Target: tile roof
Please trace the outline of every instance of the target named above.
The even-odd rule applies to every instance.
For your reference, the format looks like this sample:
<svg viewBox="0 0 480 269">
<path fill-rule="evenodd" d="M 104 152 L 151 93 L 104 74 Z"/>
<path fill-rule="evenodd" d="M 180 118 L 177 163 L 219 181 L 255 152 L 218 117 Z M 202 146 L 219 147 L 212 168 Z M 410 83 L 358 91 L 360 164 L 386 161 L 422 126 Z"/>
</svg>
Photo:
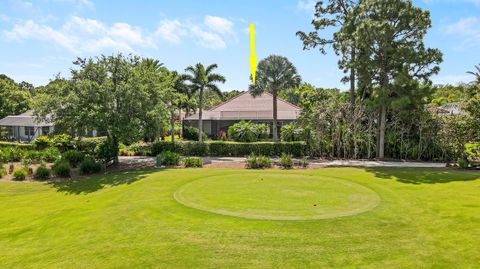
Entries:
<svg viewBox="0 0 480 269">
<path fill-rule="evenodd" d="M 203 119 L 208 120 L 222 120 L 243 119 L 247 120 L 260 119 L 273 119 L 273 96 L 269 93 L 264 93 L 256 97 L 254 97 L 247 91 L 229 100 L 218 105 L 210 110 L 203 111 Z M 301 109 L 298 107 L 290 103 L 278 98 L 277 101 L 277 116 L 279 120 L 292 120 L 297 119 L 300 114 Z M 185 118 L 187 120 L 198 120 L 198 113 Z"/>
</svg>

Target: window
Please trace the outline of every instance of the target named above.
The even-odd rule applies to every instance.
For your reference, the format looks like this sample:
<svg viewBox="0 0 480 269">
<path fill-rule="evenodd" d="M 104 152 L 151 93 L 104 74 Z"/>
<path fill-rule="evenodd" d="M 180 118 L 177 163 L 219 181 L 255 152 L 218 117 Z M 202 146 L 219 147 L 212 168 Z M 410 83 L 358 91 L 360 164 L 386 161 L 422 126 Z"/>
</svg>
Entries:
<svg viewBox="0 0 480 269">
<path fill-rule="evenodd" d="M 28 126 L 26 126 L 25 129 L 25 135 L 30 137 L 34 136 L 35 132 L 34 127 Z"/>
<path fill-rule="evenodd" d="M 49 126 L 45 126 L 43 127 L 42 128 L 42 134 L 44 135 L 48 135 L 46 134 L 50 133 L 50 127 Z"/>
</svg>

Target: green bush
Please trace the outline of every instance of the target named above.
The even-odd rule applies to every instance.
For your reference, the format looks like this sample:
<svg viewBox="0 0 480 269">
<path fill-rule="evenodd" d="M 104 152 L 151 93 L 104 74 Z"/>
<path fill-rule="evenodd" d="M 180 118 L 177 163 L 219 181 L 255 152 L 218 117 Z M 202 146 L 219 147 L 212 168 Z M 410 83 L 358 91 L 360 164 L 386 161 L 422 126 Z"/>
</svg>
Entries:
<svg viewBox="0 0 480 269">
<path fill-rule="evenodd" d="M 290 123 L 283 126 L 282 126 L 280 134 L 282 142 L 283 141 L 289 142 L 294 141 L 301 141 L 305 140 L 305 133 L 303 129 L 296 126 L 295 123 Z"/>
<path fill-rule="evenodd" d="M 160 141 L 153 143 L 151 146 L 151 153 L 154 157 L 165 151 L 177 152 L 178 153 L 184 154 L 183 151 L 183 144 L 186 142 L 175 142 L 175 145 L 171 142 L 167 141 Z"/>
<path fill-rule="evenodd" d="M 228 137 L 238 142 L 255 142 L 268 137 L 269 133 L 269 127 L 265 124 L 258 124 L 250 122 L 245 121 L 241 121 L 234 124 L 228 128 Z"/>
<path fill-rule="evenodd" d="M 179 165 L 180 161 L 180 154 L 174 152 L 168 151 L 164 151 L 158 156 L 156 157 L 159 158 L 161 166 L 162 165 L 171 166 L 175 166 Z"/>
<path fill-rule="evenodd" d="M 13 174 L 14 180 L 18 181 L 22 181 L 25 180 L 28 174 L 27 170 L 23 169 L 17 169 L 19 170 L 15 170 Z"/>
<path fill-rule="evenodd" d="M 169 151 L 176 152 L 182 155 L 189 156 L 208 156 L 241 157 L 252 154 L 270 156 L 279 156 L 283 153 L 289 154 L 295 157 L 300 157 L 305 155 L 307 151 L 307 146 L 305 142 L 251 142 L 253 143 L 244 142 L 206 141 L 208 142 L 179 141 L 174 144 L 166 141 L 159 141 L 161 142 L 156 142 L 151 145 L 151 151 L 154 156 L 156 156 L 164 151 Z"/>
<path fill-rule="evenodd" d="M 27 150 L 29 151 L 25 151 L 23 155 L 23 160 L 29 163 L 29 164 L 38 163 L 41 161 L 42 161 L 42 152 L 34 150 Z"/>
<path fill-rule="evenodd" d="M 106 139 L 103 143 L 99 144 L 96 150 L 96 154 L 97 158 L 101 160 L 106 161 L 110 160 L 114 158 L 118 155 L 118 145 L 115 145 L 111 139 Z"/>
<path fill-rule="evenodd" d="M 283 153 L 289 154 L 296 157 L 300 157 L 305 155 L 307 148 L 306 143 L 302 142 L 257 142 L 253 143 L 239 142 L 233 142 L 213 141 L 208 143 L 209 147 L 209 152 L 207 153 L 211 156 L 226 156 L 239 157 L 246 156 L 252 154 L 270 156 L 279 156 Z"/>
<path fill-rule="evenodd" d="M 75 141 L 75 145 L 76 149 L 84 153 L 92 156 L 94 155 L 96 150 L 99 146 L 100 144 L 104 143 L 107 139 L 108 138 L 104 136 L 102 137 L 89 137 L 81 138 Z"/>
<path fill-rule="evenodd" d="M 101 171 L 102 168 L 100 163 L 97 162 L 96 163 L 94 159 L 90 157 L 86 157 L 80 164 L 80 173 L 84 175 L 87 174 L 97 173 Z"/>
<path fill-rule="evenodd" d="M 51 138 L 51 144 L 56 147 L 62 152 L 66 151 L 70 149 L 74 149 L 75 145 L 73 140 L 72 137 L 66 134 L 59 134 L 61 135 L 57 135 Z"/>
<path fill-rule="evenodd" d="M 38 150 L 42 150 L 51 146 L 52 145 L 52 141 L 51 140 L 48 136 L 43 135 L 35 139 L 32 143 L 34 148 Z"/>
<path fill-rule="evenodd" d="M 71 168 L 69 162 L 66 160 L 61 159 L 56 162 L 55 163 L 52 167 L 54 174 L 60 177 L 70 177 L 71 172 Z"/>
<path fill-rule="evenodd" d="M 271 168 L 272 166 L 272 161 L 266 156 L 258 156 L 254 154 L 250 154 L 246 159 L 246 168 L 253 169 L 258 169 Z"/>
<path fill-rule="evenodd" d="M 152 149 L 151 145 L 144 143 L 134 143 L 128 147 L 133 153 L 136 156 L 148 156 L 152 154 Z"/>
<path fill-rule="evenodd" d="M 51 163 L 57 161 L 61 156 L 61 154 L 59 150 L 55 147 L 49 147 L 42 152 L 42 157 L 43 161 Z"/>
<path fill-rule="evenodd" d="M 81 152 L 77 150 L 68 150 L 62 154 L 62 159 L 63 159 L 69 162 L 69 164 L 73 167 L 77 167 L 79 163 L 83 161 L 84 157 L 84 154 Z"/>
<path fill-rule="evenodd" d="M 458 160 L 458 164 L 460 168 L 465 169 L 469 168 L 469 166 L 470 162 L 466 159 L 462 159 L 464 158 Z"/>
<path fill-rule="evenodd" d="M 24 150 L 22 148 L 14 147 L 8 147 L 3 150 L 4 157 L 6 162 L 18 162 L 22 160 L 24 154 Z"/>
<path fill-rule="evenodd" d="M 1 161 L 0 163 L 0 178 L 1 178 L 7 174 L 7 172 L 5 168 L 3 163 Z"/>
<path fill-rule="evenodd" d="M 198 141 L 199 133 L 199 129 L 194 127 L 188 126 L 184 126 L 183 133 L 183 139 L 185 140 L 189 140 Z M 203 140 L 207 140 L 207 136 L 204 132 L 202 135 Z"/>
<path fill-rule="evenodd" d="M 280 158 L 279 160 L 279 164 L 282 168 L 286 169 L 290 169 L 293 168 L 293 164 L 294 164 L 292 159 L 291 155 L 290 155 L 283 153 Z"/>
<path fill-rule="evenodd" d="M 12 148 L 29 149 L 33 149 L 33 145 L 31 144 L 20 143 L 12 142 L 6 142 L 0 141 L 0 148 Z"/>
<path fill-rule="evenodd" d="M 299 165 L 304 168 L 307 168 L 309 165 L 308 157 L 304 156 L 306 157 L 304 157 L 299 161 Z"/>
<path fill-rule="evenodd" d="M 46 166 L 43 165 L 38 167 L 34 174 L 34 178 L 37 179 L 42 180 L 46 180 L 50 178 L 51 174 L 51 170 L 46 167 Z"/>
<path fill-rule="evenodd" d="M 185 167 L 203 167 L 203 160 L 201 158 L 195 157 L 188 157 L 186 158 L 185 158 L 183 162 L 184 162 Z"/>
</svg>

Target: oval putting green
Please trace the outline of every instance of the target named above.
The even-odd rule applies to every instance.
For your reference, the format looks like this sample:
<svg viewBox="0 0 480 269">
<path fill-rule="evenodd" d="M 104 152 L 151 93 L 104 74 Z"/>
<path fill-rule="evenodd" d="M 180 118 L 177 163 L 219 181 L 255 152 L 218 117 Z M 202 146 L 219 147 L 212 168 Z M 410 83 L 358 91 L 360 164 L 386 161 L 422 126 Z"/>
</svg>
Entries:
<svg viewBox="0 0 480 269">
<path fill-rule="evenodd" d="M 274 220 L 306 220 L 323 219 L 354 215 L 373 209 L 379 203 L 380 199 L 376 192 L 359 184 L 344 180 L 326 177 L 301 175 L 290 173 L 247 173 L 207 177 L 193 181 L 179 188 L 174 194 L 174 198 L 180 203 L 188 207 L 220 214 L 251 219 Z"/>
</svg>

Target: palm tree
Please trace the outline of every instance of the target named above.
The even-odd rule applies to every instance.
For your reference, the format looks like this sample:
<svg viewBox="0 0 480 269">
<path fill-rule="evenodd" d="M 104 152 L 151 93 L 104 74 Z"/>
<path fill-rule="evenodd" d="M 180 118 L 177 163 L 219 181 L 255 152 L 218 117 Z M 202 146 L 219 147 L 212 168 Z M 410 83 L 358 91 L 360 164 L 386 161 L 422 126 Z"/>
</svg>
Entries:
<svg viewBox="0 0 480 269">
<path fill-rule="evenodd" d="M 480 85 L 480 64 L 475 66 L 476 71 L 468 71 L 467 73 L 472 75 L 475 76 L 475 80 L 471 82 L 473 83 L 471 84 Z"/>
<path fill-rule="evenodd" d="M 225 77 L 219 74 L 213 72 L 214 69 L 218 68 L 218 64 L 212 64 L 205 68 L 201 63 L 198 63 L 194 66 L 190 66 L 185 69 L 188 74 L 186 74 L 186 80 L 190 81 L 193 92 L 197 92 L 199 97 L 198 107 L 199 111 L 199 120 L 198 124 L 199 132 L 199 141 L 202 142 L 203 132 L 203 121 L 202 117 L 203 109 L 203 96 L 205 91 L 208 90 L 214 92 L 220 96 L 222 95 L 220 90 L 215 83 L 219 82 L 223 83 L 226 81 Z"/>
<path fill-rule="evenodd" d="M 271 93 L 273 97 L 273 140 L 278 141 L 277 124 L 277 97 L 280 92 L 291 88 L 298 87 L 301 81 L 301 77 L 299 76 L 295 67 L 286 57 L 275 55 L 271 55 L 259 62 L 256 75 L 256 85 L 250 85 L 250 91 L 253 96 L 257 96 L 265 92 Z"/>
</svg>

